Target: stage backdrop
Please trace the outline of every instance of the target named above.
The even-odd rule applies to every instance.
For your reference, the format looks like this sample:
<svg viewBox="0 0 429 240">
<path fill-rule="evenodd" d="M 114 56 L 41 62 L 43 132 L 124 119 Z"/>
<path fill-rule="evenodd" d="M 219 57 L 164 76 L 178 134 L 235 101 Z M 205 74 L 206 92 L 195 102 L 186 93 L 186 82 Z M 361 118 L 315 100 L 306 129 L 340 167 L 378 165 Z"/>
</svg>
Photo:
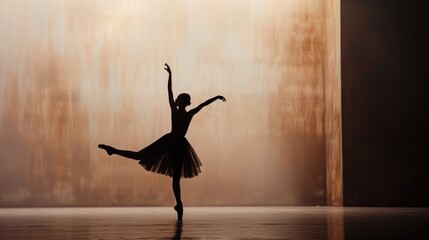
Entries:
<svg viewBox="0 0 429 240">
<path fill-rule="evenodd" d="M 187 137 L 202 160 L 202 172 L 197 178 L 181 180 L 184 205 L 326 205 L 325 77 L 326 73 L 325 0 L 236 1 L 118 1 L 0 0 L 0 206 L 168 206 L 174 204 L 170 178 L 146 171 L 133 160 L 108 155 L 96 147 L 100 142 L 124 149 L 139 150 L 170 131 L 170 114 L 167 95 L 167 74 L 163 67 L 166 62 L 170 64 L 173 74 L 173 89 L 175 96 L 187 91 L 192 97 L 192 108 L 209 98 L 219 94 L 226 96 L 227 103 L 216 101 L 193 118 Z"/>
</svg>

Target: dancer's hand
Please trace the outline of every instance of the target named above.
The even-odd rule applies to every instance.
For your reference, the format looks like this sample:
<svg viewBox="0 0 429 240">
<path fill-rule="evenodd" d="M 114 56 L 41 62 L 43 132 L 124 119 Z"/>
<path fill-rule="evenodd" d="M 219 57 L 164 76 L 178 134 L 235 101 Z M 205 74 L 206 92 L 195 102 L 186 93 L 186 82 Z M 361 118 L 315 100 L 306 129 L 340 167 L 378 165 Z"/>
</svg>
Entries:
<svg viewBox="0 0 429 240">
<path fill-rule="evenodd" d="M 164 69 L 170 74 L 171 74 L 171 70 L 168 64 L 167 63 L 163 64 L 165 65 L 165 68 Z"/>
<path fill-rule="evenodd" d="M 216 97 L 224 102 L 226 102 L 226 101 L 225 97 L 221 96 L 222 95 L 220 95 Z"/>
</svg>

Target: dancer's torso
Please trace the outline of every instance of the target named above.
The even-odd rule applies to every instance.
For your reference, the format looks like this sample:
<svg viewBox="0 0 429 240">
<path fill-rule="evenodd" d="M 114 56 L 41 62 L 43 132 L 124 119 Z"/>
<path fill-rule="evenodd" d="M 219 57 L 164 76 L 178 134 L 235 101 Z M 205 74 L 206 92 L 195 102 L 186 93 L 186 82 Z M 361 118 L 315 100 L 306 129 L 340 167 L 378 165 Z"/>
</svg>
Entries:
<svg viewBox="0 0 429 240">
<path fill-rule="evenodd" d="M 186 133 L 188 129 L 193 116 L 192 114 L 183 110 L 176 109 L 172 109 L 171 113 L 172 127 L 171 133 L 172 133 L 179 136 L 185 136 Z"/>
</svg>

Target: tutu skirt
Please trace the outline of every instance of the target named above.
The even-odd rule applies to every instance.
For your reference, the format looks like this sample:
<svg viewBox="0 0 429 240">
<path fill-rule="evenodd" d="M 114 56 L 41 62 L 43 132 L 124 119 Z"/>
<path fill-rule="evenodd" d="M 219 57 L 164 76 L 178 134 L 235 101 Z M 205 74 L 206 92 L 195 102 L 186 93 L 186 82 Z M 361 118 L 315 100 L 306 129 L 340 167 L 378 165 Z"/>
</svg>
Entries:
<svg viewBox="0 0 429 240">
<path fill-rule="evenodd" d="M 201 172 L 200 167 L 202 165 L 196 153 L 190 144 L 184 136 L 179 136 L 169 133 L 160 138 L 156 141 L 138 152 L 140 160 L 138 163 L 147 170 L 156 173 L 166 175 L 172 177 L 180 172 L 180 176 L 186 178 L 191 178 L 198 175 Z"/>
</svg>

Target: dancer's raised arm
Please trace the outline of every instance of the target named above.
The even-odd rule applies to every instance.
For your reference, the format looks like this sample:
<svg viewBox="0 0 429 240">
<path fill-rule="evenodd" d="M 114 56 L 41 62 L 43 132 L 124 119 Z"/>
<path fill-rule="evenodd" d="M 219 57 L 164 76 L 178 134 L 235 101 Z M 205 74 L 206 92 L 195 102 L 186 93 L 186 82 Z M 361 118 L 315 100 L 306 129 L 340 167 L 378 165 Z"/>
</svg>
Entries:
<svg viewBox="0 0 429 240">
<path fill-rule="evenodd" d="M 172 75 L 171 70 L 168 64 L 166 63 L 165 62 L 165 67 L 164 69 L 169 73 L 168 84 L 168 96 L 169 100 L 170 108 L 173 108 L 172 109 L 176 107 L 175 104 L 172 89 Z"/>
<path fill-rule="evenodd" d="M 210 104 L 216 100 L 219 100 L 217 99 L 224 101 L 222 102 L 226 102 L 226 101 L 225 97 L 224 97 L 220 95 L 216 96 L 207 100 L 199 105 L 195 108 L 189 111 L 189 112 L 193 114 L 193 115 L 197 113 L 204 107 Z"/>
</svg>

